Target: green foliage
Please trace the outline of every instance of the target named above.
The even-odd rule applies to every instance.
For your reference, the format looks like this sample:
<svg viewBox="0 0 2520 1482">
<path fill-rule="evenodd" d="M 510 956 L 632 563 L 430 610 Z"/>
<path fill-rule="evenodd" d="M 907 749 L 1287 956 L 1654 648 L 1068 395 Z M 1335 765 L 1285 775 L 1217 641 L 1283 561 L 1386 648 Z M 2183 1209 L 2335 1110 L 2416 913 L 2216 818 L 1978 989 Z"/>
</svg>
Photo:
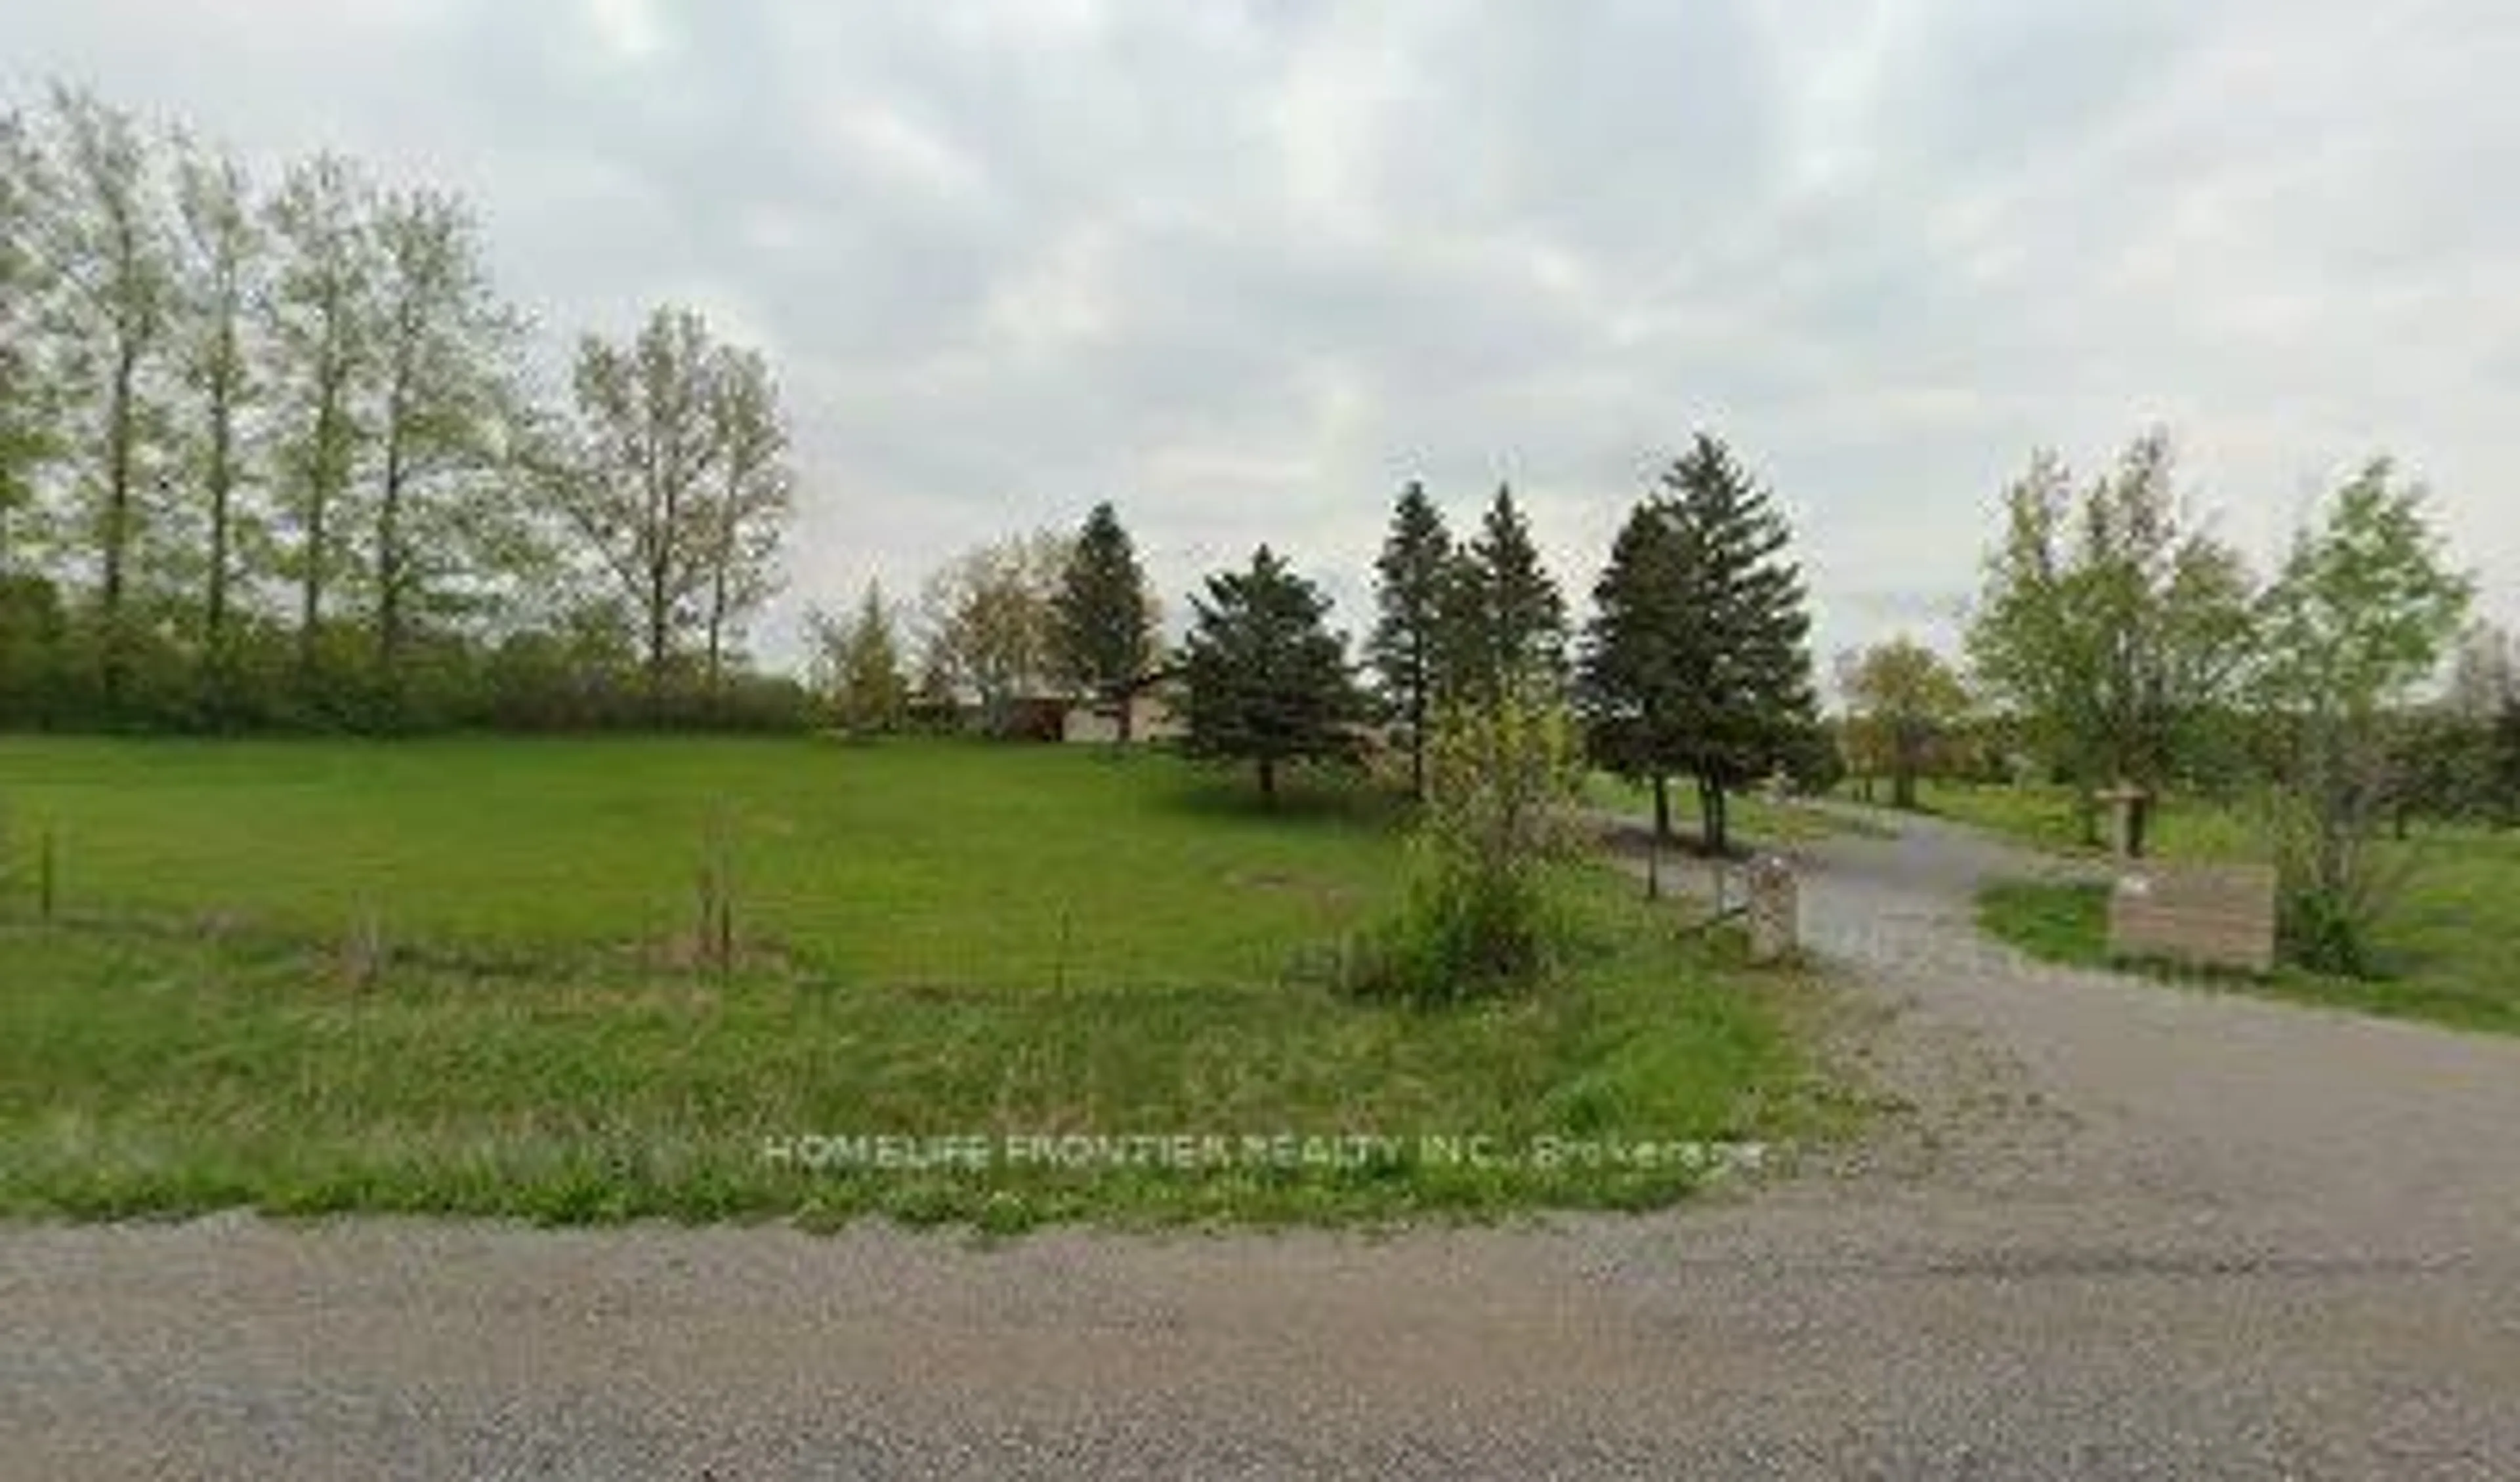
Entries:
<svg viewBox="0 0 2520 1482">
<path fill-rule="evenodd" d="M 1013 702 L 1021 696 L 1042 695 L 1058 687 L 1057 601 L 1069 561 L 1069 540 L 1058 532 L 1047 530 L 991 541 L 961 554 L 931 574 L 921 596 L 923 636 L 920 689 L 932 699 L 977 698 L 985 729 L 992 735 L 1009 735 L 1014 724 Z"/>
<path fill-rule="evenodd" d="M 2318 524 L 2300 532 L 2280 575 L 2260 606 L 2261 661 L 2253 679 L 2256 697 L 2278 748 L 2269 805 L 2284 891 L 2283 930 L 2289 952 L 2307 966 L 2351 974 L 2369 970 L 2368 933 L 2404 881 L 2379 863 L 2372 845 L 2407 790 L 2403 712 L 2412 689 L 2437 672 L 2469 610 L 2474 582 L 2451 567 L 2426 513 L 2422 488 L 2396 484 L 2388 461 L 2376 459 L 2335 493 Z"/>
<path fill-rule="evenodd" d="M 1265 546 L 1256 551 L 1247 570 L 1211 575 L 1204 600 L 1195 599 L 1185 662 L 1187 751 L 1196 757 L 1253 763 L 1263 797 L 1275 801 L 1281 767 L 1302 761 L 1349 762 L 1357 756 L 1353 726 L 1364 707 L 1346 667 L 1343 639 L 1326 626 L 1328 599 Z"/>
<path fill-rule="evenodd" d="M 1809 618 L 1798 567 L 1784 558 L 1791 532 L 1765 489 L 1755 484 L 1719 440 L 1699 433 L 1689 452 L 1663 474 L 1660 491 L 1639 504 L 1620 533 L 1597 588 L 1578 692 L 1595 759 L 1607 770 L 1642 782 L 1687 772 L 1700 784 L 1710 850 L 1729 848 L 1725 802 L 1729 791 L 1805 757 L 1818 732 L 1808 646 Z"/>
<path fill-rule="evenodd" d="M 1367 645 L 1385 717 L 1407 726 L 1413 795 L 1424 795 L 1424 741 L 1441 682 L 1446 585 L 1452 569 L 1454 548 L 1441 515 L 1418 482 L 1413 480 L 1402 490 L 1376 567 L 1377 620 Z"/>
<path fill-rule="evenodd" d="M 564 636 L 591 617 L 620 613 L 649 643 L 649 718 L 679 725 L 715 702 L 732 726 L 755 723 L 767 694 L 739 651 L 745 621 L 769 595 L 788 500 L 784 426 L 760 356 L 651 334 L 680 357 L 623 352 L 601 405 L 570 425 L 524 394 L 524 320 L 494 292 L 476 217 L 459 197 L 423 186 L 388 189 L 352 160 L 330 154 L 294 162 L 263 188 L 234 158 L 180 132 L 161 134 L 85 93 L 60 88 L 32 122 L 0 117 L 0 581 L 48 590 L 44 620 L 1 634 L 0 723 L 112 729 L 354 729 L 386 732 L 481 723 L 519 704 L 541 715 L 581 708 L 562 689 L 609 693 L 613 671 L 560 677 L 530 699 L 515 693 L 525 666 L 492 662 L 511 639 Z M 673 485 L 669 512 L 639 507 L 660 481 Z"/>
<path fill-rule="evenodd" d="M 2435 818 L 2489 822 L 2503 828 L 2520 826 L 2520 644 L 2492 622 L 2476 622 L 2460 638 L 2448 696 L 2415 719 L 2406 744 L 2407 809 Z"/>
<path fill-rule="evenodd" d="M 1435 637 L 1430 699 L 1443 704 L 1490 704 L 1534 688 L 1553 694 L 1565 685 L 1565 615 L 1563 598 L 1542 561 L 1526 521 L 1508 487 L 1501 486 L 1484 516 L 1478 535 L 1442 560 L 1434 603 Z M 1430 565 L 1437 560 L 1430 551 L 1418 556 Z"/>
<path fill-rule="evenodd" d="M 1903 634 L 1883 643 L 1841 658 L 1840 687 L 1846 698 L 1849 749 L 1866 775 L 1887 771 L 1893 779 L 1895 807 L 1915 808 L 1917 780 L 1933 765 L 1935 747 L 1965 715 L 1971 700 L 1958 673 L 1936 652 Z"/>
<path fill-rule="evenodd" d="M 2318 525 L 2298 533 L 2288 561 L 2260 606 L 2263 660 L 2254 678 L 2260 699 L 2294 715 L 2376 716 L 2437 672 L 2465 619 L 2475 590 L 2472 578 L 2448 566 L 2441 537 L 2429 521 L 2423 488 L 2397 483 L 2388 460 L 2372 461 L 2334 494 Z"/>
<path fill-rule="evenodd" d="M 1479 571 L 1486 604 L 1486 663 L 1471 688 L 1474 694 L 1511 705 L 1527 693 L 1556 694 L 1565 685 L 1566 617 L 1563 599 L 1542 561 L 1526 521 L 1508 487 L 1501 485 L 1468 551 Z"/>
<path fill-rule="evenodd" d="M 2115 471 L 2076 497 L 2070 472 L 2054 455 L 2043 452 L 2004 496 L 2004 532 L 1987 560 L 1984 588 L 1966 636 L 1969 658 L 1980 686 L 2025 724 L 2029 741 L 2088 789 L 2124 780 L 2158 788 L 2198 761 L 2208 727 L 2229 706 L 2249 650 L 2251 581 L 2236 552 L 2184 523 L 2168 434 L 2154 430 L 2129 445 Z"/>
<path fill-rule="evenodd" d="M 2438 840 L 2437 861 L 2400 911 L 2352 943 L 2365 965 L 2358 973 L 2318 970 L 2289 962 L 2268 977 L 2112 962 L 2107 949 L 2107 885 L 2025 880 L 1995 882 L 1979 893 L 1977 919 L 1982 929 L 2042 961 L 2082 967 L 2130 966 L 2182 984 L 2263 993 L 2281 999 L 2479 1030 L 2520 1035 L 2520 989 L 2507 967 L 2513 901 L 2520 900 L 2520 852 L 2509 839 L 2460 832 Z M 2216 823 L 2209 832 L 2235 831 L 2238 819 Z"/>
<path fill-rule="evenodd" d="M 1562 705 L 1535 692 L 1508 695 L 1491 704 L 1440 711 L 1427 744 L 1427 793 L 1414 844 L 1411 893 L 1397 918 L 1367 939 L 1349 977 L 1356 992 L 1424 1004 L 1448 1003 L 1531 986 L 1550 966 L 1553 942 L 1547 888 L 1551 867 L 1577 852 L 1567 810 L 1580 798 L 1586 770 L 1572 720 Z"/>
<path fill-rule="evenodd" d="M 637 622 L 638 640 L 651 686 L 661 698 L 673 662 L 698 638 L 713 679 L 731 625 L 768 597 L 773 560 L 789 510 L 784 426 L 765 363 L 718 342 L 702 315 L 686 307 L 660 306 L 627 344 L 612 344 L 591 335 L 580 341 L 574 380 L 579 425 L 555 486 L 576 536 Z"/>
<path fill-rule="evenodd" d="M 871 581 L 854 617 L 842 623 L 818 612 L 809 615 L 820 687 L 839 726 L 854 734 L 880 734 L 898 730 L 908 717 L 909 686 L 895 621 L 878 584 Z"/>
<path fill-rule="evenodd" d="M 1980 930 L 2040 960 L 2068 966 L 2101 967 L 2108 966 L 2107 940 L 2108 885 L 2091 883 L 2007 880 L 1988 884 L 1977 894 L 1975 914 Z"/>
<path fill-rule="evenodd" d="M 1154 657 L 1154 606 L 1130 538 L 1108 502 L 1097 505 L 1067 550 L 1060 580 L 1051 605 L 1053 650 L 1059 674 L 1079 691 L 1120 707 L 1120 739 L 1126 742 L 1131 719 L 1126 699 L 1147 676 Z"/>
</svg>

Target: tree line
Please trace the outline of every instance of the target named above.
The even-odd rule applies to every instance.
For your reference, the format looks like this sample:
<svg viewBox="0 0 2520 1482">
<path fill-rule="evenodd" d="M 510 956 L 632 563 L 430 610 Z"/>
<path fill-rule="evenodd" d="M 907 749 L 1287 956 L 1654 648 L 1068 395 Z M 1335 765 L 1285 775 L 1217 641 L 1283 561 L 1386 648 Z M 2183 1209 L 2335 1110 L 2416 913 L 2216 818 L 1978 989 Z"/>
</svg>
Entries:
<svg viewBox="0 0 2520 1482">
<path fill-rule="evenodd" d="M 800 711 L 796 687 L 749 672 L 742 640 L 775 587 L 793 487 L 777 382 L 760 352 L 722 342 L 695 311 L 660 306 L 626 342 L 581 337 L 564 391 L 538 383 L 533 322 L 494 288 L 481 219 L 458 194 L 386 182 L 341 155 L 318 154 L 258 181 L 233 157 L 180 130 L 158 130 L 86 93 L 58 87 L 39 110 L 0 113 L 0 725 L 152 728 L 557 726 L 716 718 L 784 723 Z"/>
<path fill-rule="evenodd" d="M 1428 743 L 1446 718 L 1534 705 L 1578 719 L 1593 763 L 1654 788 L 1658 829 L 1671 831 L 1670 783 L 1686 777 L 1697 787 L 1707 848 L 1730 849 L 1728 795 L 1779 773 L 1823 782 L 1830 763 L 1817 712 L 1804 582 L 1788 555 L 1790 531 L 1769 493 L 1717 437 L 1701 434 L 1637 504 L 1593 589 L 1594 616 L 1579 627 L 1509 486 L 1499 488 L 1466 537 L 1457 538 L 1421 482 L 1401 489 L 1374 570 L 1375 616 L 1357 652 L 1331 624 L 1328 594 L 1272 546 L 1202 582 L 1179 653 L 1162 651 L 1157 603 L 1113 506 L 1099 505 L 1075 533 L 1047 531 L 989 542 L 947 562 L 926 581 L 914 617 L 899 613 L 875 586 L 848 616 L 814 615 L 817 685 L 851 730 L 888 730 L 923 711 L 946 719 L 968 711 L 985 731 L 1022 730 L 1017 705 L 1028 696 L 1086 696 L 1112 709 L 1126 739 L 1131 696 L 1171 679 L 1191 754 L 1250 763 L 1263 795 L 1274 796 L 1283 770 L 1303 762 L 1353 762 L 1377 745 L 1405 760 L 1410 790 L 1427 792 Z"/>
<path fill-rule="evenodd" d="M 2331 491 L 2269 574 L 2261 577 L 2178 487 L 2172 441 L 2157 429 L 2136 438 L 2106 472 L 2083 481 L 2054 453 L 2038 453 L 2008 487 L 1957 663 L 1905 636 L 1841 659 L 1843 755 L 1858 773 L 1889 775 L 1896 804 L 1915 806 L 1917 779 L 1932 774 L 2065 784 L 2080 800 L 2086 841 L 2097 842 L 2097 795 L 2119 787 L 2250 805 L 2262 823 L 2283 881 L 2282 929 L 2293 958 L 2320 968 L 2367 971 L 2370 936 L 2396 877 L 2375 847 L 2418 819 L 2520 824 L 2520 656 L 2501 630 L 2470 619 L 2476 580 L 2453 563 L 2431 517 L 2427 494 L 2384 458 L 2368 462 Z"/>
<path fill-rule="evenodd" d="M 1841 713 L 1823 723 L 1812 668 L 1808 601 L 1789 527 L 1771 493 L 1721 439 L 1701 432 L 1631 508 L 1592 587 L 1590 616 L 1578 626 L 1510 489 L 1500 489 L 1463 539 L 1420 483 L 1400 490 L 1374 569 L 1374 620 L 1354 656 L 1324 590 L 1272 546 L 1202 583 L 1180 653 L 1161 653 L 1155 603 L 1112 506 L 1098 506 L 1080 530 L 1002 540 L 968 553 L 930 578 L 915 644 L 872 590 L 853 622 L 827 624 L 827 672 L 901 713 L 967 695 L 991 718 L 1028 696 L 1084 696 L 1116 705 L 1159 679 L 1174 679 L 1190 754 L 1249 764 L 1265 797 L 1290 765 L 1354 761 L 1377 746 L 1406 758 L 1408 786 L 1426 794 L 1429 745 L 1446 734 L 1535 737 L 1573 732 L 1586 764 L 1651 788 L 1657 838 L 1671 834 L 1673 782 L 1694 786 L 1704 847 L 1731 849 L 1729 799 L 1748 785 L 1780 776 L 1809 790 L 1886 773 L 1898 805 L 1914 807 L 1927 773 L 2070 785 L 2095 842 L 2097 796 L 2110 788 L 2261 800 L 2283 885 L 2283 932 L 2298 961 L 2362 971 L 2387 881 L 2373 840 L 2418 815 L 2520 823 L 2520 652 L 2492 626 L 2468 624 L 2475 581 L 2451 563 L 2421 489 L 2376 459 L 2339 486 L 2263 580 L 2180 490 L 2171 439 L 2150 431 L 2088 482 L 2043 452 L 2006 488 L 1958 662 L 1905 636 L 1840 658 Z"/>
</svg>

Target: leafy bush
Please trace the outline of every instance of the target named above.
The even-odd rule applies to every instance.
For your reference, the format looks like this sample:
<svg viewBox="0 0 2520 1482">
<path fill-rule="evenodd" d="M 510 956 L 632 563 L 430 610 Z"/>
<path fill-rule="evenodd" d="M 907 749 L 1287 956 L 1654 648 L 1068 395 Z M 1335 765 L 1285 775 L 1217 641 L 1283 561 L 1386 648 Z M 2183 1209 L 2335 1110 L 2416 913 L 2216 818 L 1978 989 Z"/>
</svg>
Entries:
<svg viewBox="0 0 2520 1482">
<path fill-rule="evenodd" d="M 1451 1003 L 1527 986 L 1546 975 L 1558 937 L 1548 887 L 1551 868 L 1574 852 L 1566 806 L 1576 799 L 1585 768 L 1573 725 L 1562 706 L 1526 696 L 1508 696 L 1491 704 L 1449 710 L 1435 719 L 1426 745 L 1426 798 L 1413 844 L 1411 887 L 1399 915 L 1365 934 L 1347 974 L 1352 992 L 1423 1004 Z"/>
</svg>

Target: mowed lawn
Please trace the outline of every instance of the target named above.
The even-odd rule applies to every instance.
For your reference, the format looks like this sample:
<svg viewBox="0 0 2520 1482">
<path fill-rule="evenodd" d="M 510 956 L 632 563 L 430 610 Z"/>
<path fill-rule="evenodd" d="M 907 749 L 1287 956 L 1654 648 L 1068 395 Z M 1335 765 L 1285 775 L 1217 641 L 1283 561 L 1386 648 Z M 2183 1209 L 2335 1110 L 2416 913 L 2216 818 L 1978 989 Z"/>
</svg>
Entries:
<svg viewBox="0 0 2520 1482">
<path fill-rule="evenodd" d="M 1017 1228 L 1044 1220 L 1337 1219 L 1667 1202 L 1700 1182 L 1697 1169 L 1618 1148 L 1794 1137 L 1826 1111 L 1789 1032 L 1802 986 L 1738 968 L 1725 941 L 1691 936 L 1604 872 L 1571 871 L 1558 891 L 1571 944 L 1563 966 L 1529 996 L 1437 1012 L 1355 1002 L 1334 983 L 1341 941 L 1397 902 L 1407 874 L 1397 811 L 1367 791 L 1317 786 L 1264 812 L 1240 777 L 1080 748 L 706 740 L 185 742 L 0 739 L 8 881 L 0 886 L 0 1210 L 79 1217 L 212 1209 L 460 1211 L 549 1219 L 891 1216 Z M 895 1166 L 773 1154 L 818 1138 L 1032 1138 L 1072 1134 L 1230 1139 L 1230 1165 Z M 730 972 L 694 960 L 699 877 L 711 860 L 727 870 L 741 957 Z M 1345 1162 L 1281 1154 L 1365 1135 L 1413 1152 Z M 57 919 L 35 920 L 37 840 L 52 837 Z M 1421 1139 L 1487 1139 L 1493 1158 L 1420 1158 Z M 1530 1156 L 1558 1138 L 1577 1157 Z"/>
<path fill-rule="evenodd" d="M 1238 791 L 1161 757 L 942 742 L 866 745 L 782 741 L 460 741 L 408 743 L 0 741 L 0 794 L 24 876 L 39 830 L 54 832 L 59 908 L 309 937 L 379 931 L 388 943 L 492 960 L 685 944 L 697 929 L 702 869 L 723 868 L 740 936 L 838 980 L 1049 987 L 1059 974 L 1174 986 L 1272 969 L 1291 940 L 1335 929 L 1389 887 L 1393 841 L 1358 821 L 1352 795 L 1316 793 L 1273 818 L 1245 806 Z"/>
<path fill-rule="evenodd" d="M 2417 823 L 2407 840 L 2382 842 L 2381 866 L 2397 883 L 2374 940 L 2377 975 L 2362 980 L 2284 967 L 2255 987 L 2283 997 L 2393 1016 L 2418 1018 L 2461 1027 L 2520 1033 L 2520 966 L 2514 964 L 2510 944 L 2520 933 L 2520 832 Z M 2105 886 L 2024 880 L 1992 885 L 1980 898 L 1979 921 L 1991 933 L 2050 961 L 2095 966 L 2107 961 Z M 2048 849 L 2082 853 L 2080 826 L 2071 795 L 2058 789 L 1941 786 L 1927 789 L 1921 801 L 1938 813 Z M 2250 861 L 2269 857 L 2263 833 L 2242 809 L 2174 797 L 2155 820 L 2150 852 L 2164 861 Z M 2213 980 L 2241 987 L 2244 979 Z"/>
</svg>

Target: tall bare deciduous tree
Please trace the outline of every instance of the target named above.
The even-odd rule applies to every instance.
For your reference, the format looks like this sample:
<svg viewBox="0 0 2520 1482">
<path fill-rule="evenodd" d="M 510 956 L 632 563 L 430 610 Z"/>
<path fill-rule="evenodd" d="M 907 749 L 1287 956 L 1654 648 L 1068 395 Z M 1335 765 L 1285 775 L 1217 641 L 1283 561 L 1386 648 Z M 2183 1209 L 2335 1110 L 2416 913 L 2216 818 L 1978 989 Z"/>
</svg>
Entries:
<svg viewBox="0 0 2520 1482">
<path fill-rule="evenodd" d="M 788 460 L 788 437 L 775 381 L 766 358 L 757 350 L 724 347 L 716 352 L 710 371 L 706 402 L 715 461 L 700 516 L 702 528 L 698 556 L 704 569 L 703 645 L 706 684 L 712 697 L 720 694 L 728 646 L 740 642 L 747 623 L 778 590 L 779 553 L 793 507 L 793 481 Z"/>
<path fill-rule="evenodd" d="M 269 225 L 280 249 L 267 313 L 274 406 L 274 463 L 281 493 L 277 524 L 283 529 L 282 572 L 295 582 L 300 669 L 311 677 L 317 666 L 328 597 L 336 581 L 354 576 L 349 500 L 372 431 L 360 416 L 359 395 L 374 363 L 373 303 L 378 274 L 373 226 L 375 192 L 363 174 L 347 160 L 327 154 L 291 169 L 268 209 Z"/>
<path fill-rule="evenodd" d="M 57 87 L 52 96 L 49 153 L 57 178 L 38 235 L 52 292 L 49 328 L 70 430 L 61 439 L 70 455 L 76 510 L 70 534 L 95 557 L 102 682 L 108 707 L 117 704 L 127 661 L 126 604 L 150 510 L 165 344 L 175 304 L 175 279 L 166 205 L 148 139 L 132 117 L 81 92 Z"/>
</svg>

